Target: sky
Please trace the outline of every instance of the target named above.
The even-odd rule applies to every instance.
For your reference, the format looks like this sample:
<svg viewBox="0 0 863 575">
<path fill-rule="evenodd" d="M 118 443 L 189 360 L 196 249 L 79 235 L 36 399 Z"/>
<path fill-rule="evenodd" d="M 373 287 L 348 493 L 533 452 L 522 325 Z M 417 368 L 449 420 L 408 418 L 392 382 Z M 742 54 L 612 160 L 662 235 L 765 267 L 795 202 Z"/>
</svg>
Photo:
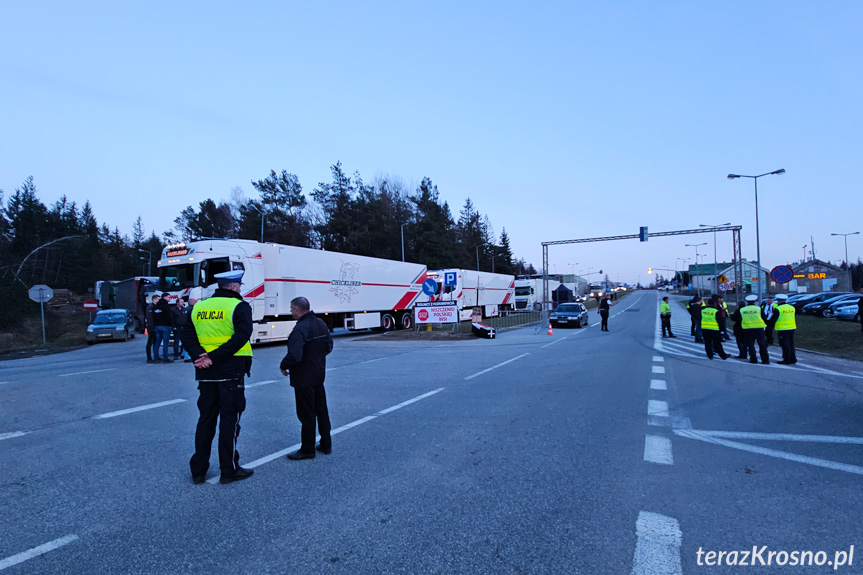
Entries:
<svg viewBox="0 0 863 575">
<path fill-rule="evenodd" d="M 129 234 L 139 214 L 148 233 L 169 230 L 182 209 L 208 199 L 229 201 L 232 187 L 257 198 L 250 182 L 282 169 L 297 175 L 306 193 L 330 177 L 330 166 L 340 160 L 348 174 L 358 171 L 366 182 L 383 175 L 399 178 L 412 188 L 429 176 L 456 217 L 467 197 L 490 219 L 497 235 L 505 228 L 516 256 L 541 267 L 542 242 L 605 236 L 689 229 L 728 222 L 742 226 L 743 258 L 756 260 L 754 181 L 725 179 L 728 173 L 756 175 L 784 168 L 787 174 L 758 179 L 761 260 L 766 268 L 798 261 L 814 242 L 818 259 L 844 260 L 844 239 L 829 234 L 863 231 L 863 198 L 855 169 L 863 154 L 861 111 L 863 2 L 432 2 L 80 2 L 5 2 L 0 9 L 0 185 L 6 200 L 31 174 L 46 205 L 64 195 L 81 205 L 89 199 L 98 220 Z M 602 272 L 617 281 L 649 281 L 645 269 L 676 269 L 694 262 L 697 248 L 700 262 L 713 262 L 713 234 L 551 247 L 550 272 Z M 718 236 L 717 259 L 730 261 L 733 242 L 729 233 Z M 850 261 L 863 257 L 863 234 L 847 238 Z"/>
</svg>

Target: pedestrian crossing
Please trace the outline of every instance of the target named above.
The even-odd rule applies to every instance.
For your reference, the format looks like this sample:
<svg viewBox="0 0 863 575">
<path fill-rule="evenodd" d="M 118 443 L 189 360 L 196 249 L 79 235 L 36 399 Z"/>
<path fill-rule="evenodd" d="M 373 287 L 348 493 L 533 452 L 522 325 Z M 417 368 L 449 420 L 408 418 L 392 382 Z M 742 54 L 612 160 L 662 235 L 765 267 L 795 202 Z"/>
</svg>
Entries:
<svg viewBox="0 0 863 575">
<path fill-rule="evenodd" d="M 673 338 L 662 338 L 661 324 L 659 317 L 659 303 L 657 303 L 654 349 L 660 352 L 677 356 L 709 361 L 703 343 L 695 343 L 694 336 L 690 335 L 691 322 L 689 316 L 676 310 L 672 314 L 672 333 L 677 337 Z M 819 367 L 802 362 L 798 359 L 798 363 L 792 366 L 781 365 L 777 363 L 782 359 L 781 347 L 774 344 L 768 348 L 771 363 L 767 365 L 759 364 L 759 367 L 778 369 L 795 369 L 817 373 L 863 379 L 863 376 L 853 373 L 846 373 Z M 736 341 L 729 328 L 729 335 L 731 339 L 723 342 L 724 351 L 734 358 L 739 353 Z M 743 363 L 739 360 L 732 360 L 738 363 Z"/>
</svg>

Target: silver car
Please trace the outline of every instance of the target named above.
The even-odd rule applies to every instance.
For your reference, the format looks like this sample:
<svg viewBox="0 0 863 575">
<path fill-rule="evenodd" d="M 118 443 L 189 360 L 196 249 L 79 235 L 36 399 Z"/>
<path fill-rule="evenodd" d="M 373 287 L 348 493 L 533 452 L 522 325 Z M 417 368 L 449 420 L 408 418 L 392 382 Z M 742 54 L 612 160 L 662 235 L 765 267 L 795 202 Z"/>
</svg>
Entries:
<svg viewBox="0 0 863 575">
<path fill-rule="evenodd" d="M 108 310 L 102 310 L 97 313 L 92 324 L 88 325 L 86 336 L 87 345 L 91 345 L 98 341 L 120 340 L 125 341 L 135 337 L 134 320 L 132 315 L 128 310 L 120 309 L 112 309 Z"/>
<path fill-rule="evenodd" d="M 550 315 L 550 324 L 555 327 L 564 326 L 573 326 L 579 328 L 588 324 L 588 313 L 584 305 L 576 302 L 566 303 L 558 305 Z"/>
<path fill-rule="evenodd" d="M 834 309 L 834 317 L 838 320 L 860 322 L 859 308 L 856 302 L 855 303 L 836 306 Z"/>
</svg>

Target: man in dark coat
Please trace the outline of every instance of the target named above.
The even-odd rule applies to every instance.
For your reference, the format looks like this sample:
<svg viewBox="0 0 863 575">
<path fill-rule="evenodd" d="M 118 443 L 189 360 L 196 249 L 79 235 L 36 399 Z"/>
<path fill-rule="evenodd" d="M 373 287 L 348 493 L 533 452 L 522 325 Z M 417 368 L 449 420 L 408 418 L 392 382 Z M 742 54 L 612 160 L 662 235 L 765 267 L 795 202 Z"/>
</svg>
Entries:
<svg viewBox="0 0 863 575">
<path fill-rule="evenodd" d="M 152 356 L 152 352 L 156 341 L 156 328 L 154 316 L 154 311 L 160 299 L 160 295 L 154 294 L 151 299 L 151 303 L 147 305 L 145 313 L 146 328 L 147 334 L 146 351 L 147 363 L 150 364 L 156 363 Z M 155 353 L 158 360 L 158 352 Z"/>
<path fill-rule="evenodd" d="M 299 450 L 287 455 L 288 460 L 314 459 L 316 450 L 326 454 L 331 453 L 332 445 L 330 432 L 331 428 L 324 386 L 326 367 L 326 356 L 333 350 L 333 341 L 326 324 L 311 311 L 309 301 L 303 297 L 297 297 L 291 301 L 291 312 L 297 321 L 288 339 L 287 354 L 280 363 L 281 373 L 285 376 L 290 375 L 290 385 L 295 388 L 296 410 L 297 416 L 301 424 L 301 446 Z M 316 421 L 321 438 L 320 443 L 315 447 L 315 427 Z"/>
</svg>

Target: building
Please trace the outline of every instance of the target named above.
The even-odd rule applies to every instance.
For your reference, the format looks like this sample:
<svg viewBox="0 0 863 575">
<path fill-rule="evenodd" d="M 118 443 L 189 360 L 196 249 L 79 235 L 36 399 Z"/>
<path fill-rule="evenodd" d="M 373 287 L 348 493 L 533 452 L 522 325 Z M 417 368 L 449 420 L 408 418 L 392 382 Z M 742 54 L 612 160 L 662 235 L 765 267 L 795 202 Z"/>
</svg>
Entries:
<svg viewBox="0 0 863 575">
<path fill-rule="evenodd" d="M 697 291 L 703 295 L 713 293 L 719 282 L 714 283 L 714 266 L 712 262 L 698 265 L 690 265 L 688 272 L 693 291 Z M 756 263 L 742 259 L 742 277 L 743 293 L 757 293 L 757 284 L 759 276 Z M 735 272 L 734 262 L 721 262 L 716 265 L 719 280 L 726 279 L 729 286 L 729 291 L 734 291 L 738 284 Z M 765 285 L 769 277 L 769 270 L 762 266 L 760 275 Z M 767 286 L 763 291 L 768 291 Z"/>
<path fill-rule="evenodd" d="M 839 267 L 817 259 L 808 261 L 792 266 L 793 280 L 782 285 L 772 281 L 769 282 L 771 292 L 780 293 L 817 293 L 829 291 L 842 292 L 850 292 L 850 286 L 848 286 L 848 273 Z"/>
</svg>

